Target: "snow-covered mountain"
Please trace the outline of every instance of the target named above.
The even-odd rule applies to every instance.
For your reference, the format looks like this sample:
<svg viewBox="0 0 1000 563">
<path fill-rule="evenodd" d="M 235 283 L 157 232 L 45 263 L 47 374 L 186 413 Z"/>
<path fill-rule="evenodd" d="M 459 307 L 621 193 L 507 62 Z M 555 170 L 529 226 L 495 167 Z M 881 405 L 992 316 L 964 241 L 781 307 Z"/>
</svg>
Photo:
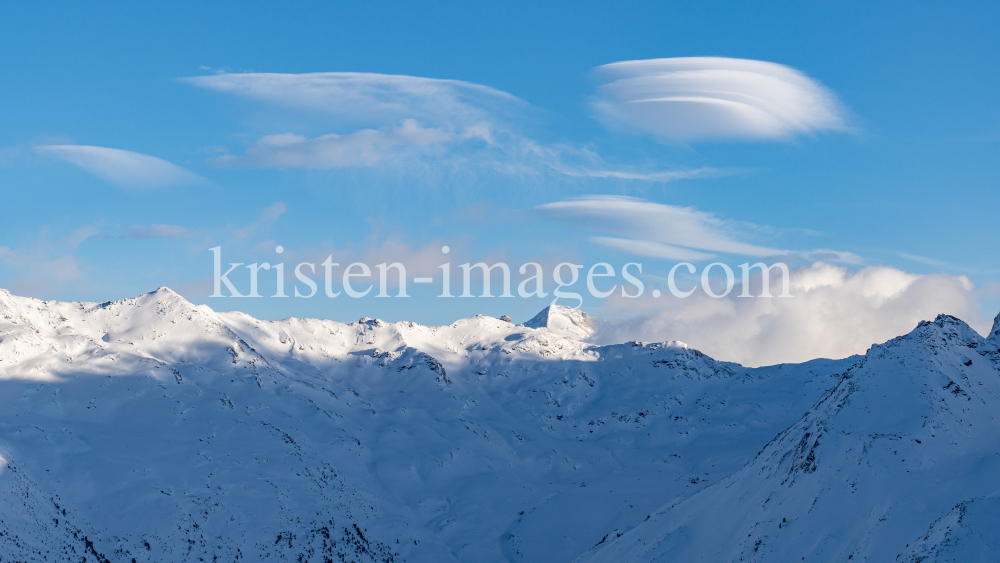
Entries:
<svg viewBox="0 0 1000 563">
<path fill-rule="evenodd" d="M 742 470 L 691 496 L 663 506 L 644 523 L 585 560 L 593 562 L 670 561 L 999 561 L 1000 555 L 1000 356 L 996 334 L 985 340 L 962 321 L 942 314 L 933 322 L 923 322 L 910 334 L 871 348 L 864 358 L 843 372 L 836 385 L 797 422 L 774 439 Z"/>
<path fill-rule="evenodd" d="M 586 345 L 592 320 L 579 312 L 553 306 L 522 326 L 482 315 L 437 328 L 367 319 L 351 324 L 302 319 L 273 322 L 192 305 L 166 288 L 139 298 L 99 304 L 43 302 L 0 292 L 0 561 L 496 561 L 778 561 L 806 559 L 951 560 L 995 548 L 1000 436 L 993 413 L 1000 404 L 1000 335 L 983 339 L 955 318 L 942 317 L 859 357 L 750 369 L 712 359 L 680 343 Z"/>
</svg>

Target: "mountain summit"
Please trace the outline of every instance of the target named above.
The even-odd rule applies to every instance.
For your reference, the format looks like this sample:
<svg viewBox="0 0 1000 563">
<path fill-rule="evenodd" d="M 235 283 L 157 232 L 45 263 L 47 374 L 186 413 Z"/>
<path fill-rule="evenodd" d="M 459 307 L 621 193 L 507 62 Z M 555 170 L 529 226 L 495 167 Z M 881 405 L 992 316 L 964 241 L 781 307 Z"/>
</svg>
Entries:
<svg viewBox="0 0 1000 563">
<path fill-rule="evenodd" d="M 579 340 L 586 340 L 594 334 L 594 318 L 581 310 L 559 305 L 550 305 L 524 324 L 524 326 L 537 329 L 545 328 L 558 335 Z"/>
</svg>

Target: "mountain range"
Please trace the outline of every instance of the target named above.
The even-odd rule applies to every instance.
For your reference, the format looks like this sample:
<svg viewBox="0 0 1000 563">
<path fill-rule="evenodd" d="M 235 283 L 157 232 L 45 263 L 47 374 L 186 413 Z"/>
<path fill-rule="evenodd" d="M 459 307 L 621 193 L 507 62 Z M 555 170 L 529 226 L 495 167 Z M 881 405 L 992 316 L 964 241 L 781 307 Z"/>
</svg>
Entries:
<svg viewBox="0 0 1000 563">
<path fill-rule="evenodd" d="M 959 319 L 942 315 L 857 357 L 754 368 L 715 360 L 680 342 L 589 344 L 591 320 L 584 312 L 552 306 L 522 325 L 482 315 L 437 327 L 365 318 L 349 324 L 309 319 L 269 321 L 193 305 L 167 288 L 137 298 L 105 303 L 51 303 L 0 292 L 0 561 L 267 561 L 415 562 L 892 561 L 1000 561 L 1000 316 L 985 339 Z"/>
</svg>

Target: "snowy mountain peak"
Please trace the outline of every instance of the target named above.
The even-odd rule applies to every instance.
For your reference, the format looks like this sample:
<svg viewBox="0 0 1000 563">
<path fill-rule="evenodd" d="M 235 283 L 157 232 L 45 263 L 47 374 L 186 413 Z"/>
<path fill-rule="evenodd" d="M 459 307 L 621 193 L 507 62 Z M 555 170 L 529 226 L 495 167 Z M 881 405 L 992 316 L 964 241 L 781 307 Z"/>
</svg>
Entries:
<svg viewBox="0 0 1000 563">
<path fill-rule="evenodd" d="M 998 314 L 994 321 L 992 330 L 988 338 L 988 339 L 1000 345 L 1000 314 Z"/>
<path fill-rule="evenodd" d="M 162 286 L 157 289 L 149 294 L 167 298 L 175 297 L 187 301 L 183 297 L 178 294 L 168 287 Z"/>
<path fill-rule="evenodd" d="M 580 310 L 558 305 L 549 305 L 530 320 L 524 323 L 525 327 L 540 329 L 545 328 L 557 335 L 580 340 L 585 340 L 594 334 L 594 318 Z"/>
<path fill-rule="evenodd" d="M 962 320 L 950 315 L 940 314 L 932 321 L 921 321 L 913 331 L 901 338 L 906 339 L 914 339 L 925 342 L 932 348 L 937 347 L 941 339 L 947 342 L 952 342 L 965 346 L 975 346 L 983 341 L 982 336 Z"/>
<path fill-rule="evenodd" d="M 131 301 L 138 303 L 156 303 L 190 307 L 192 308 L 196 307 L 179 294 L 167 287 L 162 286 L 156 290 L 140 296 Z"/>
</svg>

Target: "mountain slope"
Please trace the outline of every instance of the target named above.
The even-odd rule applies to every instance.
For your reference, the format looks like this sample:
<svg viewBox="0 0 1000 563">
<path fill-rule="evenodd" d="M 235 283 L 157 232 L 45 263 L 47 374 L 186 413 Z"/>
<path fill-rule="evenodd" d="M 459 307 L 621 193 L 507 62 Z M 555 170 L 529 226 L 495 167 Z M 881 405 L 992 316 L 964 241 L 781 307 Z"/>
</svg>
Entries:
<svg viewBox="0 0 1000 563">
<path fill-rule="evenodd" d="M 744 469 L 684 500 L 664 506 L 640 526 L 582 560 L 594 562 L 683 561 L 992 561 L 1000 559 L 995 511 L 1000 482 L 1000 358 L 996 338 L 984 339 L 960 320 L 942 315 L 933 322 L 923 322 L 910 334 L 871 348 L 862 360 L 842 373 L 837 384 L 792 426 L 777 436 Z"/>
</svg>

